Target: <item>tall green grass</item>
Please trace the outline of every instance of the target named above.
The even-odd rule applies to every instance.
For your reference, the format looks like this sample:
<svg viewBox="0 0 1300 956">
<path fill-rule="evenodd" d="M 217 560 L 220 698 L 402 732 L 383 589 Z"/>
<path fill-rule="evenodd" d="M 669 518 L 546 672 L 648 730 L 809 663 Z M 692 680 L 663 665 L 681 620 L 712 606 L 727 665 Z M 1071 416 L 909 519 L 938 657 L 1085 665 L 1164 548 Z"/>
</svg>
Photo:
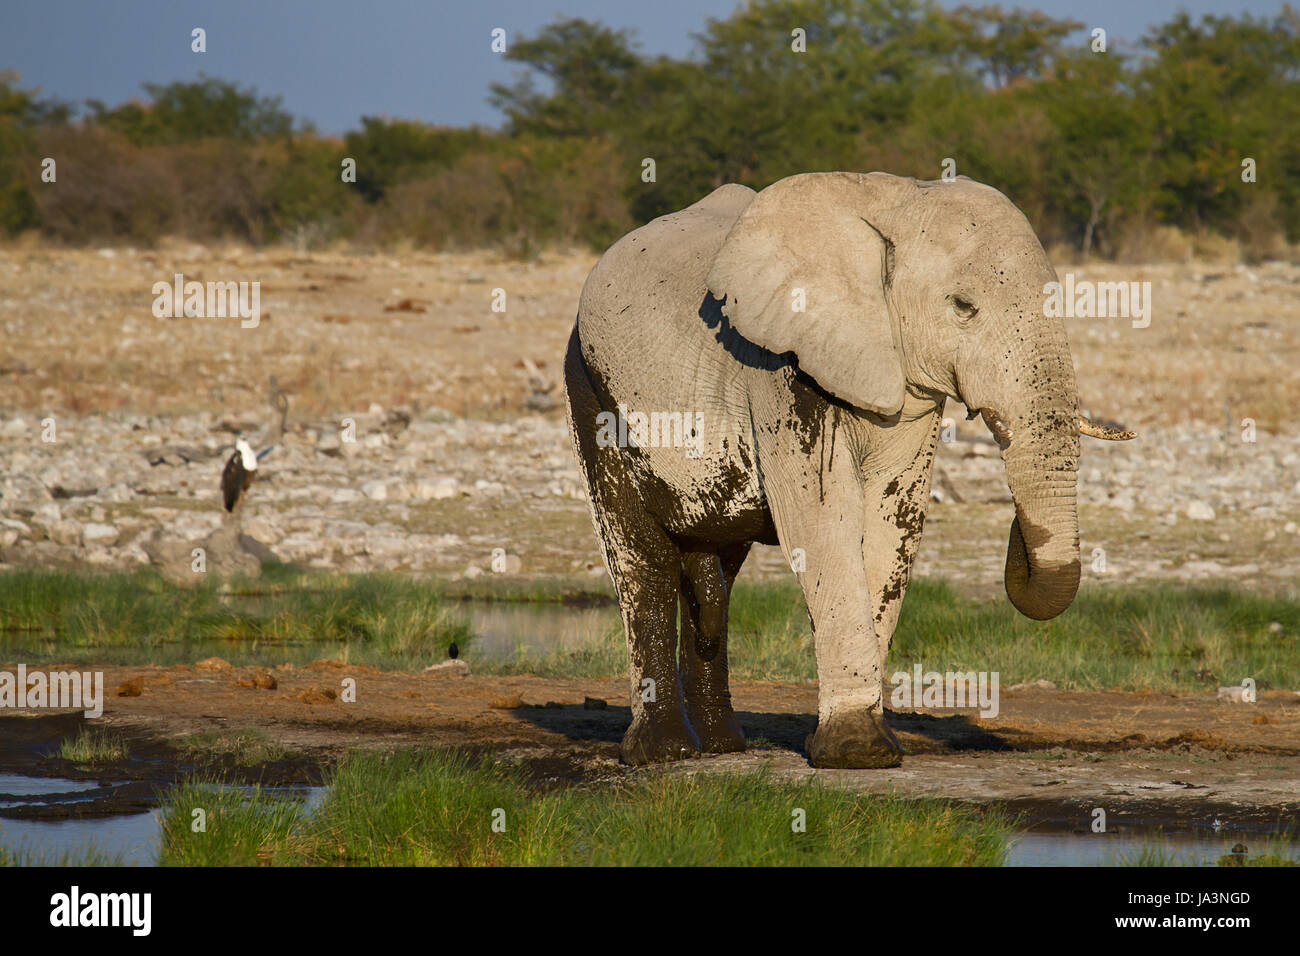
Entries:
<svg viewBox="0 0 1300 956">
<path fill-rule="evenodd" d="M 497 765 L 474 763 L 448 752 L 357 753 L 345 758 L 334 772 L 331 788 L 314 814 L 258 791 L 251 795 L 189 783 L 172 792 L 165 805 L 162 863 L 173 865 L 327 865 L 854 865 L 995 865 L 1001 862 L 1008 832 L 1006 820 L 936 801 L 911 801 L 832 789 L 813 783 L 781 783 L 761 771 L 744 774 L 648 774 L 621 785 L 532 792 L 517 771 Z M 206 809 L 207 832 L 193 832 L 194 808 Z M 805 821 L 805 832 L 795 832 L 795 820 Z"/>
<path fill-rule="evenodd" d="M 93 766 L 124 761 L 129 757 L 129 749 L 125 741 L 118 735 L 110 731 L 83 726 L 75 737 L 64 738 L 55 752 L 56 757 L 73 762 L 80 765 Z"/>
<path fill-rule="evenodd" d="M 217 653 L 235 663 L 302 662 L 325 656 L 386 668 L 416 668 L 444 658 L 449 644 L 455 640 L 478 673 L 608 678 L 626 673 L 626 651 L 617 609 L 610 607 L 609 626 L 576 649 L 526 650 L 496 660 L 475 656 L 462 585 L 384 573 L 349 574 L 305 571 L 269 564 L 261 581 L 244 584 L 242 593 L 224 594 L 214 588 L 176 589 L 149 570 L 95 574 L 16 569 L 0 573 L 0 659 L 174 664 Z M 1300 655 L 1293 644 L 1300 631 L 1300 601 L 1220 589 L 1161 586 L 1083 590 L 1066 613 L 1045 624 L 1021 617 L 1002 596 L 982 601 L 958 595 L 941 580 L 919 578 L 908 589 L 885 674 L 922 666 L 925 670 L 998 671 L 1002 685 L 1044 678 L 1070 689 L 1206 690 L 1252 677 L 1260 688 L 1300 689 Z M 749 680 L 805 680 L 817 676 L 812 637 L 802 596 L 794 582 L 739 582 L 731 602 L 729 650 L 732 676 Z M 474 582 L 473 595 L 522 603 L 600 600 L 605 591 L 564 580 L 503 581 L 499 585 Z M 1268 632 L 1271 621 L 1283 625 L 1282 635 Z"/>
<path fill-rule="evenodd" d="M 1300 689 L 1300 656 L 1294 640 L 1300 632 L 1300 601 L 1227 590 L 1164 585 L 1138 588 L 1099 588 L 1082 590 L 1069 610 L 1049 622 L 1034 622 L 1016 613 L 1004 597 L 982 601 L 959 598 L 940 580 L 916 581 L 905 599 L 886 673 L 906 669 L 916 662 L 930 670 L 999 670 L 1002 685 L 1043 678 L 1070 689 L 1115 689 L 1204 690 L 1253 678 L 1261 688 Z M 1282 635 L 1269 633 L 1271 621 L 1283 624 Z"/>
<path fill-rule="evenodd" d="M 175 588 L 151 570 L 86 574 L 44 570 L 17 569 L 0 573 L 0 653 L 7 645 L 37 659 L 172 663 L 193 660 L 197 644 L 207 655 L 226 642 L 232 663 L 261 661 L 269 657 L 300 662 L 324 656 L 392 668 L 421 666 L 445 658 L 450 642 L 470 643 L 472 636 L 466 624 L 432 584 L 402 575 L 381 573 L 350 575 L 301 572 L 271 564 L 263 580 L 247 582 L 227 594 L 210 585 L 190 589 Z"/>
<path fill-rule="evenodd" d="M 1252 677 L 1260 688 L 1300 689 L 1300 654 L 1294 640 L 1300 632 L 1300 601 L 1219 589 L 1161 586 L 1083 590 L 1065 613 L 1049 622 L 1036 622 L 1019 615 L 1001 595 L 985 601 L 959 596 L 942 580 L 921 578 L 913 581 L 905 598 L 886 667 L 886 677 L 919 663 L 927 671 L 999 671 L 1001 685 L 1044 678 L 1069 689 L 1121 689 L 1202 690 Z M 748 679 L 800 679 L 816 677 L 812 638 L 802 594 L 794 584 L 741 584 L 733 593 L 729 633 L 732 675 Z M 1272 621 L 1284 625 L 1281 635 L 1268 631 Z"/>
</svg>

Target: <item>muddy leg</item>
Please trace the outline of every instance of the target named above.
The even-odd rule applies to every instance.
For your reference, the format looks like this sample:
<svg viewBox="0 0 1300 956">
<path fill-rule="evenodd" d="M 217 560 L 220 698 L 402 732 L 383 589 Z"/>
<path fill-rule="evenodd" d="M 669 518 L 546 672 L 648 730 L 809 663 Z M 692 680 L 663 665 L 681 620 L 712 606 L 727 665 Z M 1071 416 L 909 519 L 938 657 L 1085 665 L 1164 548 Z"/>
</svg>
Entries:
<svg viewBox="0 0 1300 956">
<path fill-rule="evenodd" d="M 683 572 L 680 589 L 681 625 L 678 660 L 687 716 L 701 743 L 701 748 L 706 754 L 744 751 L 744 737 L 733 710 L 729 688 L 727 653 L 727 615 L 732 584 L 750 548 L 748 543 L 724 547 L 717 553 L 688 553 L 683 556 Z"/>
<path fill-rule="evenodd" d="M 666 567 L 652 570 L 645 567 L 631 579 L 619 574 L 624 579 L 618 588 L 628 640 L 633 720 L 620 746 L 623 761 L 633 765 L 674 760 L 699 755 L 700 744 L 687 719 L 674 659 L 677 642 L 676 613 L 678 591 L 676 579 Z"/>
<path fill-rule="evenodd" d="M 699 743 L 687 722 L 675 661 L 677 641 L 676 615 L 682 558 L 676 545 L 643 506 L 641 496 L 619 448 L 597 446 L 590 424 L 601 409 L 580 355 L 576 330 L 571 338 L 565 369 L 570 429 L 587 485 L 594 524 L 620 603 L 628 643 L 630 666 L 630 697 L 633 720 L 621 744 L 621 757 L 631 765 L 665 761 L 698 755 Z"/>
</svg>

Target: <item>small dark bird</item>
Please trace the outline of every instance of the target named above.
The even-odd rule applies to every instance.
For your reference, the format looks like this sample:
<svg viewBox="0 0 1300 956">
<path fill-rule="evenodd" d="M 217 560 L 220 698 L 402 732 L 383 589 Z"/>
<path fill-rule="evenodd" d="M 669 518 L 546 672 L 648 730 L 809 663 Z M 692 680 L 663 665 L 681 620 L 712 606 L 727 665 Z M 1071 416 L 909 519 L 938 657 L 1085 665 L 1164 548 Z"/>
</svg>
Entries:
<svg viewBox="0 0 1300 956">
<path fill-rule="evenodd" d="M 454 641 L 449 644 L 448 651 L 448 655 L 450 659 L 456 659 L 459 653 L 459 649 L 456 643 Z"/>
<path fill-rule="evenodd" d="M 237 441 L 235 451 L 225 466 L 221 481 L 224 507 L 228 512 L 232 512 L 243 494 L 250 486 L 258 466 L 258 458 L 247 441 L 241 438 Z"/>
</svg>

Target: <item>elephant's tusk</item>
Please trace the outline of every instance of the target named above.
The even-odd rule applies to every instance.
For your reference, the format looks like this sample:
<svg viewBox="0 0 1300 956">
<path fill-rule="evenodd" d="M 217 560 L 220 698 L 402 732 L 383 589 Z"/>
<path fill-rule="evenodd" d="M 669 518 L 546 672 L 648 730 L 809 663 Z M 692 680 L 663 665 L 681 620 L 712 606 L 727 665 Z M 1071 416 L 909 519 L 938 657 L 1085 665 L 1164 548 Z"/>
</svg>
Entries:
<svg viewBox="0 0 1300 956">
<path fill-rule="evenodd" d="M 981 408 L 979 414 L 997 442 L 1004 448 L 1011 442 L 1013 435 L 1012 430 L 1009 426 L 1005 425 L 996 412 L 989 408 Z"/>
<path fill-rule="evenodd" d="M 1124 441 L 1131 440 L 1137 437 L 1136 432 L 1100 425 L 1091 421 L 1080 414 L 1077 418 L 1077 425 L 1080 433 L 1087 436 L 1110 441 Z"/>
</svg>

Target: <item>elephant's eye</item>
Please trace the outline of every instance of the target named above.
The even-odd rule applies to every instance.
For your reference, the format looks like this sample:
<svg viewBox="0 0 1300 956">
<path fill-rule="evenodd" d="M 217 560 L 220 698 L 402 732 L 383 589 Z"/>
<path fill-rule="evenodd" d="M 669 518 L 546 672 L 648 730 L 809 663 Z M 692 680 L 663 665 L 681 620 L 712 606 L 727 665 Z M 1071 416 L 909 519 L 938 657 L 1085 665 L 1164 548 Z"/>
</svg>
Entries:
<svg viewBox="0 0 1300 956">
<path fill-rule="evenodd" d="M 972 318 L 979 312 L 978 308 L 972 303 L 959 296 L 952 296 L 952 302 L 954 310 L 960 317 L 968 319 Z"/>
</svg>

